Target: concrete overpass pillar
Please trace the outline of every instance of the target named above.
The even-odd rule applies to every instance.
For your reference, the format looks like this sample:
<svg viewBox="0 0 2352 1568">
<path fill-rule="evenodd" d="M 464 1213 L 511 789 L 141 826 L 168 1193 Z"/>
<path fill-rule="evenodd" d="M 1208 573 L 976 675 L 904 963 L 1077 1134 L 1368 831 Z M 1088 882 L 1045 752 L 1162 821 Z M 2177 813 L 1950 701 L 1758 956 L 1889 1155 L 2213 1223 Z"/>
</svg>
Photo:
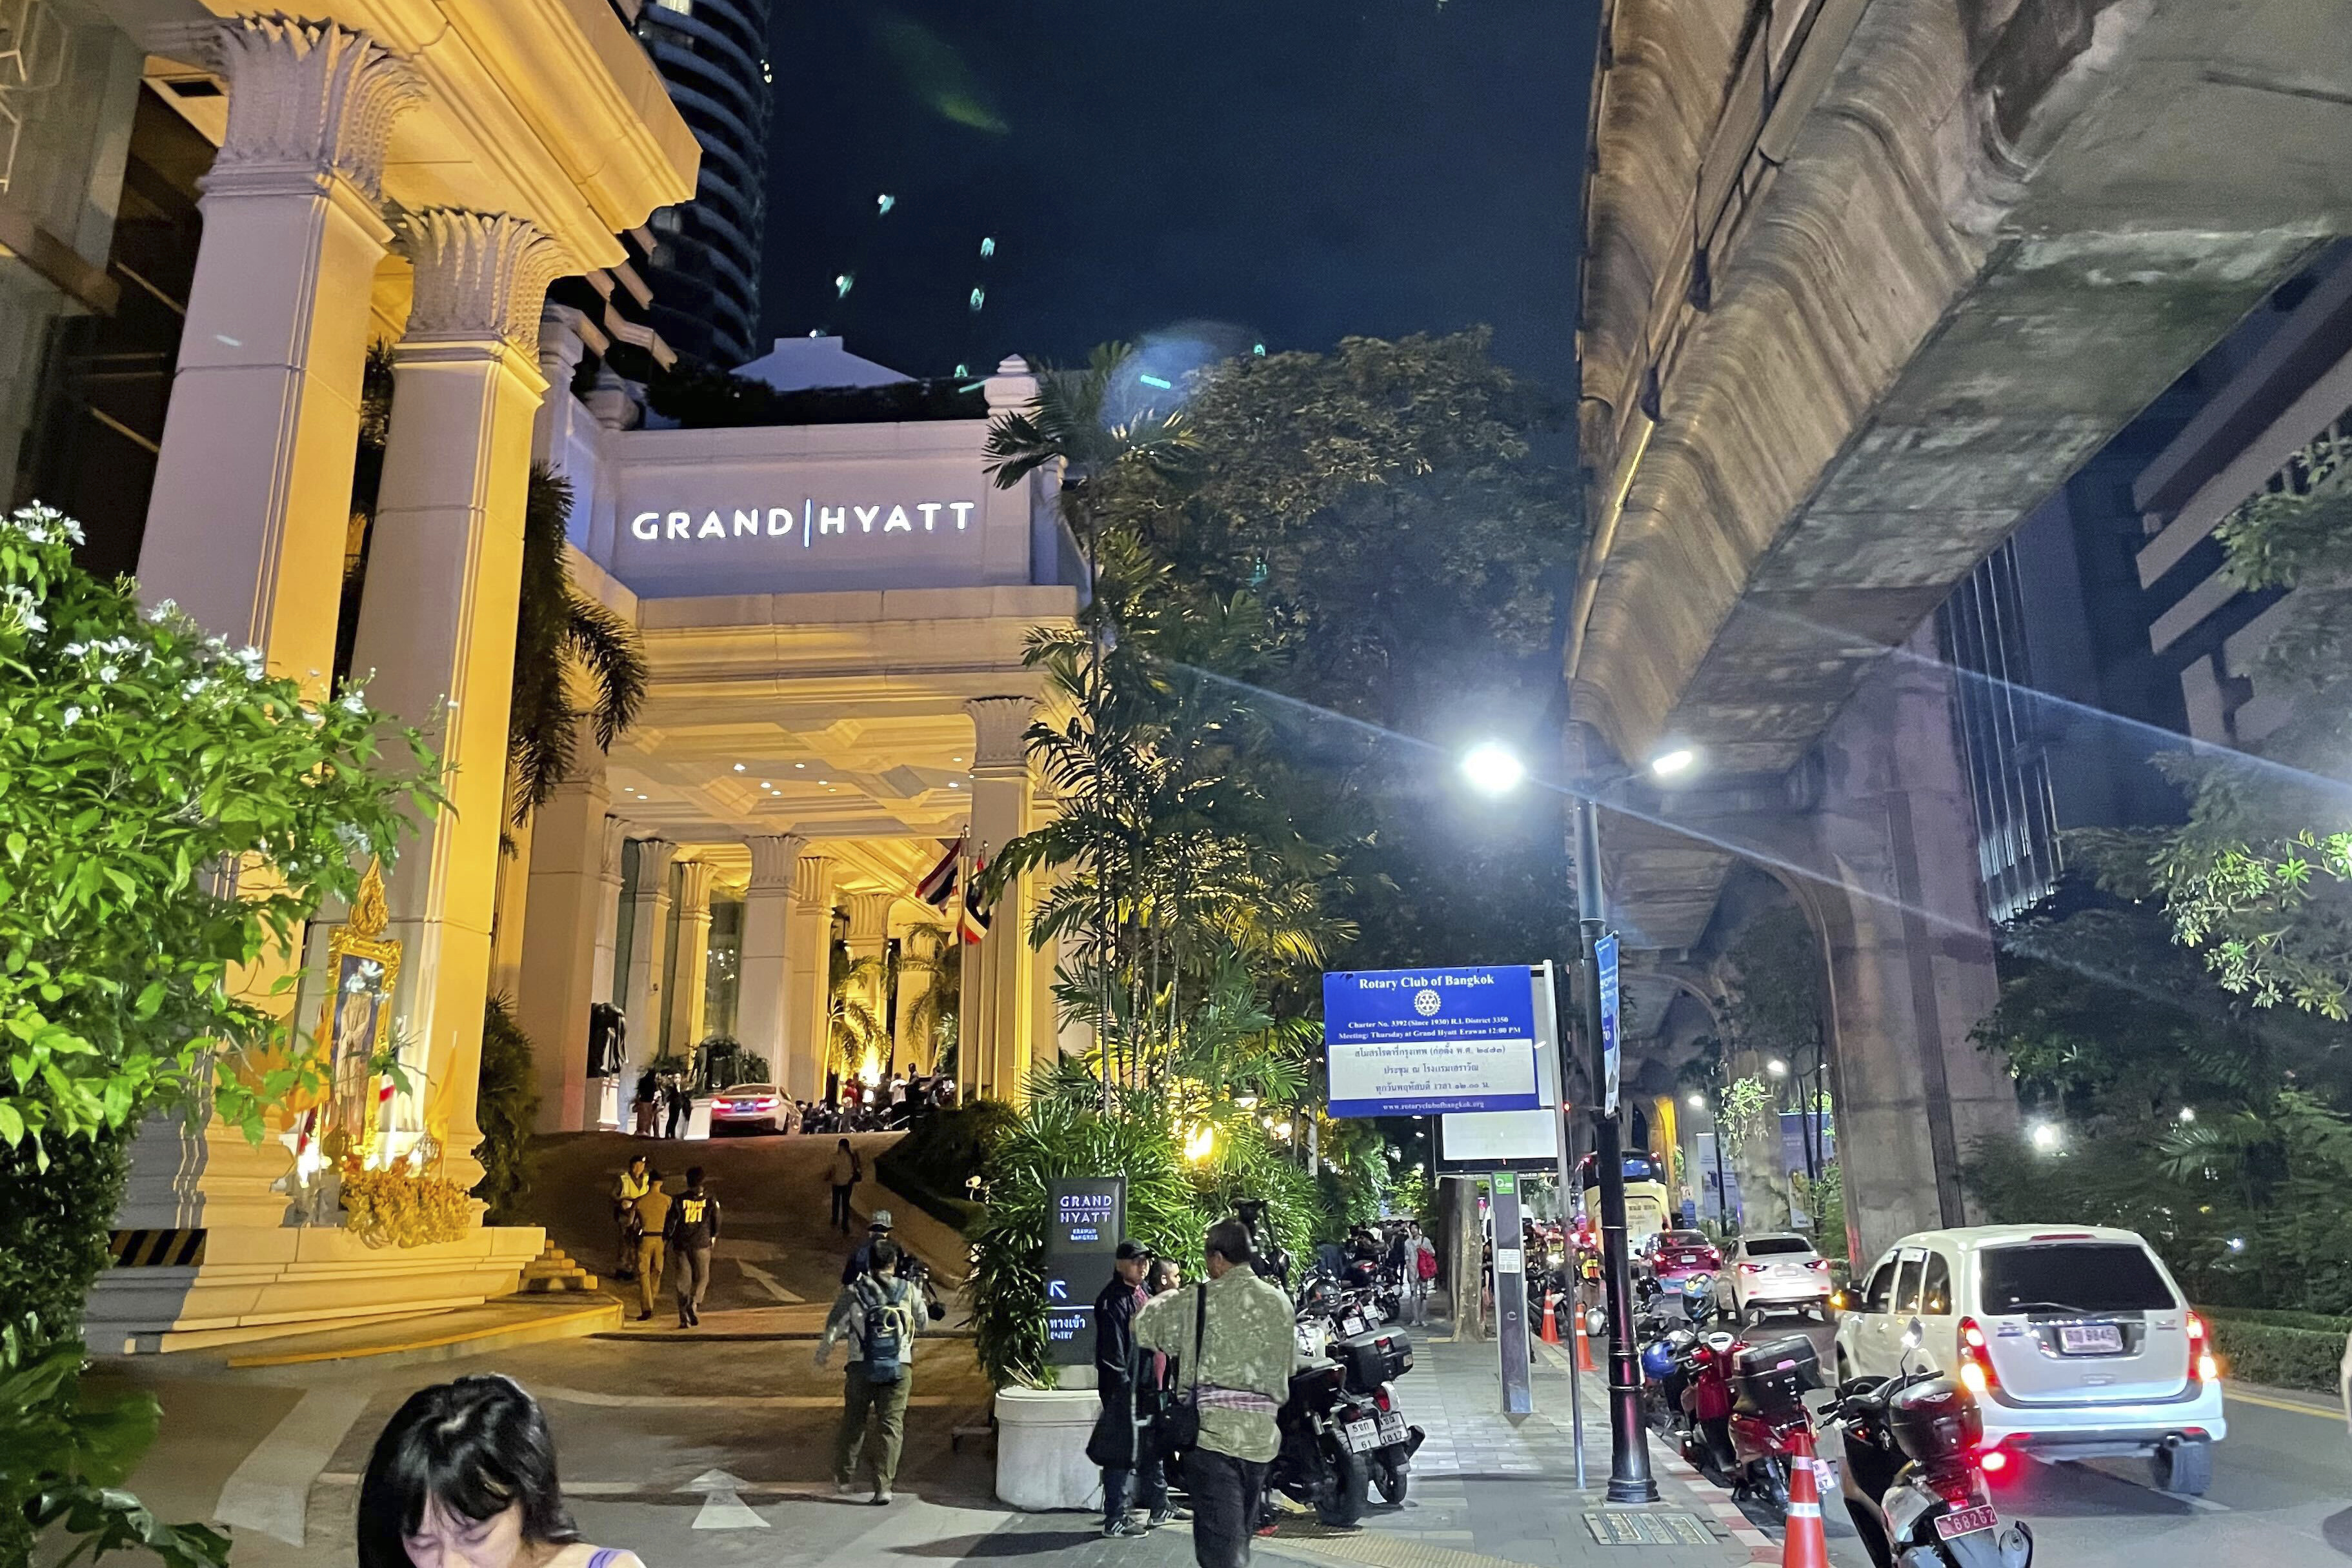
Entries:
<svg viewBox="0 0 2352 1568">
<path fill-rule="evenodd" d="M 1973 817 L 1953 736 L 1948 674 L 1935 660 L 1931 629 L 1923 626 L 1905 647 L 1883 661 L 1825 734 L 1819 749 L 1819 801 L 1809 819 L 1820 873 L 1794 888 L 1822 945 L 1840 1159 L 1858 1261 L 1864 1262 L 1906 1232 L 1969 1222 L 1960 1166 L 1979 1135 L 2013 1125 L 2019 1113 L 2013 1088 L 1997 1061 L 1970 1043 L 1970 1029 L 1999 1000 L 1993 943 L 1982 908 Z"/>
</svg>

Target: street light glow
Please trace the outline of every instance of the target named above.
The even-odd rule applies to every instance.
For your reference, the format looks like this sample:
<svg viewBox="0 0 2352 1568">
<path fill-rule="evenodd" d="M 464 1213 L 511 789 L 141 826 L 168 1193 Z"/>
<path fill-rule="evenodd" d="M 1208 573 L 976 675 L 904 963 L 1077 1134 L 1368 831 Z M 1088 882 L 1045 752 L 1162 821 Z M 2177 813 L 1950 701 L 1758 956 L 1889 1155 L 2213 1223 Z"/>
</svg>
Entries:
<svg viewBox="0 0 2352 1568">
<path fill-rule="evenodd" d="M 1789 1070 L 1786 1062 L 1779 1059 L 1772 1059 L 1767 1063 L 1767 1072 L 1775 1079 L 1785 1078 Z"/>
<path fill-rule="evenodd" d="M 1696 761 L 1696 754 L 1691 748 L 1677 746 L 1660 753 L 1651 760 L 1650 770 L 1654 775 L 1662 778 L 1676 776 L 1689 770 Z"/>
<path fill-rule="evenodd" d="M 1498 742 L 1487 742 L 1475 746 L 1461 759 L 1460 767 L 1464 776 L 1473 788 L 1485 795 L 1497 796 L 1511 793 L 1525 780 L 1526 766 L 1515 752 Z"/>
<path fill-rule="evenodd" d="M 2061 1140 L 2060 1130 L 2053 1124 L 2047 1122 L 2035 1122 L 2029 1130 L 2030 1142 L 2036 1152 L 2053 1152 L 2059 1146 Z"/>
<path fill-rule="evenodd" d="M 1693 1109 L 1704 1109 L 1706 1102 L 1703 1093 L 1693 1092 L 1687 1098 L 1686 1104 Z"/>
</svg>

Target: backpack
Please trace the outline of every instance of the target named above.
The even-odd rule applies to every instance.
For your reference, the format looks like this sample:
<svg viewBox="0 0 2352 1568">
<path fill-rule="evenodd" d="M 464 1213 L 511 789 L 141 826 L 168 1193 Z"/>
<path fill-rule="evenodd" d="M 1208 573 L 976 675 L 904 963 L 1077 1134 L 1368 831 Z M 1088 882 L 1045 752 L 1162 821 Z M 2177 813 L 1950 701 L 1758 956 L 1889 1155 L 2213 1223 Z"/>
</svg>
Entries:
<svg viewBox="0 0 2352 1568">
<path fill-rule="evenodd" d="M 853 1289 L 864 1311 L 861 1338 L 865 1354 L 860 1365 L 868 1383 L 890 1383 L 898 1381 L 903 1373 L 904 1333 L 887 1290 L 872 1284 L 870 1276 Z"/>
<path fill-rule="evenodd" d="M 1423 1247 L 1416 1249 L 1415 1276 L 1423 1281 L 1433 1280 L 1438 1275 L 1438 1265 L 1433 1249 Z"/>
</svg>

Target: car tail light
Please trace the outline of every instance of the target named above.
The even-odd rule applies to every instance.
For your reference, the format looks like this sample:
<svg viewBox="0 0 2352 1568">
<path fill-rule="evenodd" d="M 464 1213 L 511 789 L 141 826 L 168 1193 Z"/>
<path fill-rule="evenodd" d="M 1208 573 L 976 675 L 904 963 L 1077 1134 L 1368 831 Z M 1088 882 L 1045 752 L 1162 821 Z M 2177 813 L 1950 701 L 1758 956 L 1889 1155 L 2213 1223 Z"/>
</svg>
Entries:
<svg viewBox="0 0 2352 1568">
<path fill-rule="evenodd" d="M 1740 1272 L 1749 1274 L 1755 1274 L 1764 1272 L 1765 1265 L 1748 1262 L 1744 1262 L 1739 1265 Z"/>
<path fill-rule="evenodd" d="M 1827 1259 L 1814 1258 L 1808 1263 L 1808 1267 L 1813 1270 L 1824 1273 L 1829 1272 L 1831 1266 Z"/>
<path fill-rule="evenodd" d="M 1957 1328 L 1961 1365 L 1958 1370 L 1960 1382 L 1973 1395 L 1983 1396 L 1989 1390 L 1999 1387 L 1999 1380 L 1990 1360 L 1988 1338 L 1973 1318 L 1962 1316 Z"/>
<path fill-rule="evenodd" d="M 2186 1314 L 2186 1327 L 2189 1337 L 2192 1380 L 2200 1384 L 2216 1382 L 2220 1379 L 2218 1363 L 2210 1349 L 2206 1325 L 2197 1314 L 2192 1311 Z"/>
</svg>

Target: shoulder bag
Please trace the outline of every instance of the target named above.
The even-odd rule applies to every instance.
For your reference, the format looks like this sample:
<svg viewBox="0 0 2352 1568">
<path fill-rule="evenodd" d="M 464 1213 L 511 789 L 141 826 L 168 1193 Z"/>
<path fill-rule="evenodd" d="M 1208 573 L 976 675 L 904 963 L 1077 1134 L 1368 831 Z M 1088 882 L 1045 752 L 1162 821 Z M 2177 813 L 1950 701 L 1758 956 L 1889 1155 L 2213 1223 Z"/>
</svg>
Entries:
<svg viewBox="0 0 2352 1568">
<path fill-rule="evenodd" d="M 1205 1284 L 1196 1287 L 1196 1319 L 1194 1349 L 1190 1363 L 1190 1383 L 1185 1392 L 1171 1396 L 1155 1417 L 1154 1432 L 1163 1453 L 1189 1452 L 1197 1446 L 1200 1431 L 1198 1395 L 1202 1355 L 1205 1331 Z"/>
</svg>

